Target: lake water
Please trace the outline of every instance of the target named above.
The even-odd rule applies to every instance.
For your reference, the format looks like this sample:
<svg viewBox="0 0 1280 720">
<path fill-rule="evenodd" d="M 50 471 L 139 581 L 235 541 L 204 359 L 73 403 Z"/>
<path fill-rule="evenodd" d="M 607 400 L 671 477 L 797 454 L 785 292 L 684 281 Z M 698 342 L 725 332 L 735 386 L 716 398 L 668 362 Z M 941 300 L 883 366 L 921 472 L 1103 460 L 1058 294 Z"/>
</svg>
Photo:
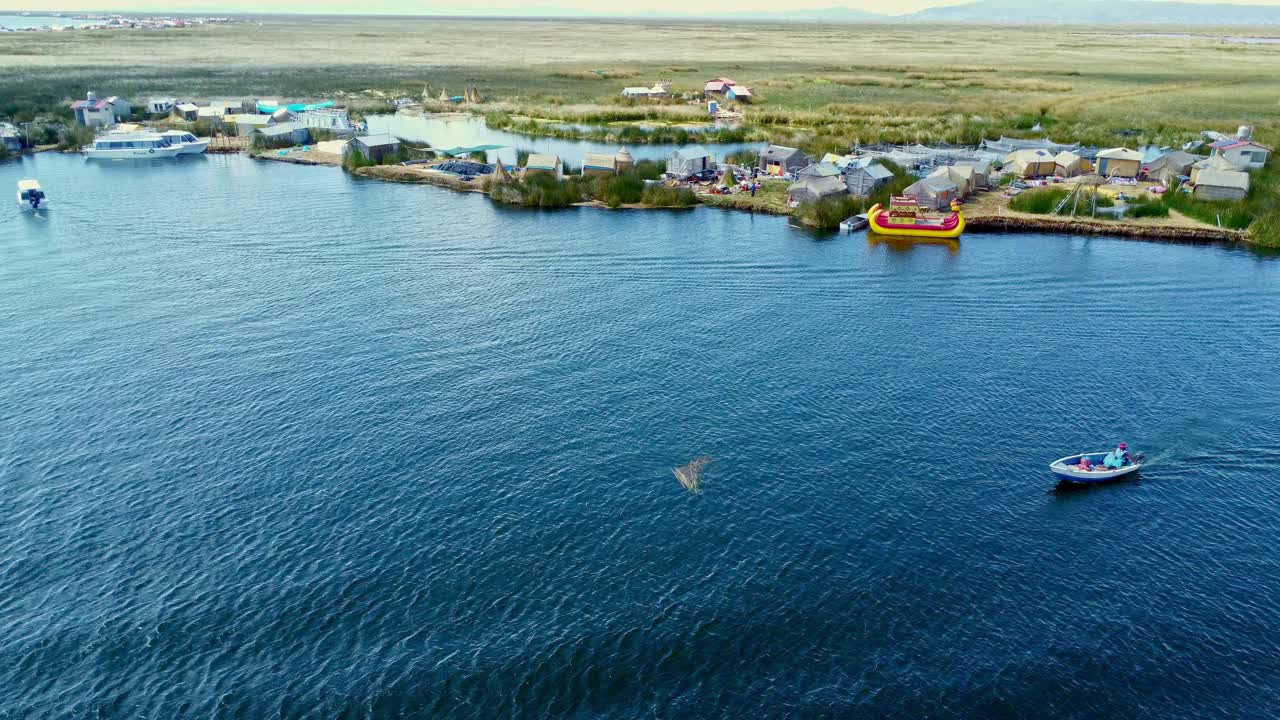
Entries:
<svg viewBox="0 0 1280 720">
<path fill-rule="evenodd" d="M 367 120 L 370 133 L 390 133 L 409 140 L 429 143 L 436 148 L 474 147 L 484 145 L 502 145 L 506 148 L 489 152 L 489 159 L 501 158 L 506 164 L 515 163 L 517 149 L 541 153 L 553 153 L 572 166 L 579 167 L 585 153 L 615 153 L 620 148 L 617 144 L 535 137 L 489 128 L 482 117 L 446 117 L 394 114 L 369 116 Z M 626 146 L 635 160 L 663 160 L 674 150 L 689 146 L 670 144 L 640 144 Z M 765 147 L 767 143 L 726 143 L 705 145 L 721 161 L 730 154 L 744 150 L 756 150 Z"/>
<path fill-rule="evenodd" d="M 11 15 L 0 14 L 0 26 L 12 29 L 17 29 L 51 27 L 76 27 L 88 23 L 89 21 L 74 18 L 69 16 Z"/>
<path fill-rule="evenodd" d="M 484 196 L 350 178 L 339 171 L 220 156 L 136 166 L 48 154 L 0 165 L 0 186 L 38 176 L 53 202 L 46 218 L 0 212 L 0 718 L 506 718 L 909 717 L 1264 718 L 1280 707 L 1280 381 L 1280 262 L 1237 249 L 1042 235 L 967 235 L 957 247 L 876 245 L 859 236 L 807 234 L 776 218 L 703 209 L 681 212 L 527 211 L 495 207 Z M 1049 460 L 1123 439 L 1151 456 L 1140 481 L 1054 494 Z M 670 468 L 709 454 L 702 495 L 685 492 Z"/>
</svg>

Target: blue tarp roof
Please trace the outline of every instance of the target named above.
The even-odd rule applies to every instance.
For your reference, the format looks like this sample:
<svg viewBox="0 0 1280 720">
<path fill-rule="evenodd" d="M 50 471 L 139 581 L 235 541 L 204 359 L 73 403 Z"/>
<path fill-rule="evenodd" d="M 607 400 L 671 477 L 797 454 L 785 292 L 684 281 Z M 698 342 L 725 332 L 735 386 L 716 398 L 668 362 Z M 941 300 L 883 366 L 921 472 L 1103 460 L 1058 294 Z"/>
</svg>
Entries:
<svg viewBox="0 0 1280 720">
<path fill-rule="evenodd" d="M 325 101 L 318 103 L 297 103 L 285 105 L 270 105 L 259 102 L 256 105 L 258 113 L 270 114 L 283 107 L 287 109 L 291 112 L 299 112 L 332 107 L 335 105 L 334 101 Z"/>
<path fill-rule="evenodd" d="M 472 147 L 460 147 L 438 150 L 438 152 L 454 157 L 469 154 L 473 152 L 486 152 L 507 147 L 503 145 L 481 145 Z"/>
</svg>

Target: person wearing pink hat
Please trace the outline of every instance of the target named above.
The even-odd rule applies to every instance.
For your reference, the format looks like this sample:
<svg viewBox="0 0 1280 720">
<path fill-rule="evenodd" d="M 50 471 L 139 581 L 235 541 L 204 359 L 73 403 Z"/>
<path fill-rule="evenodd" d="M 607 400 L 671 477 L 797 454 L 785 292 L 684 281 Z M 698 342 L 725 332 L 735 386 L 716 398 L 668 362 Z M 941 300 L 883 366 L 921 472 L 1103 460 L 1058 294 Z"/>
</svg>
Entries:
<svg viewBox="0 0 1280 720">
<path fill-rule="evenodd" d="M 1105 467 L 1111 469 L 1119 469 L 1132 460 L 1127 452 L 1127 444 L 1123 441 L 1119 443 L 1116 449 L 1107 454 L 1103 462 Z"/>
</svg>

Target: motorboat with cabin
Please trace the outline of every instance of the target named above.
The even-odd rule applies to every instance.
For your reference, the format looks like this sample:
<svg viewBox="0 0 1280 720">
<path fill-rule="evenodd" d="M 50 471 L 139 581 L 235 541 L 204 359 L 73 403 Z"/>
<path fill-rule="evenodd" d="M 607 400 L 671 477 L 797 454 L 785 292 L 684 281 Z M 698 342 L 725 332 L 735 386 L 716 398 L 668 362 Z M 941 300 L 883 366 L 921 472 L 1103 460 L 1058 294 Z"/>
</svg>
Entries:
<svg viewBox="0 0 1280 720">
<path fill-rule="evenodd" d="M 920 207 L 916 198 L 911 196 L 894 197 L 890 198 L 890 204 L 887 209 L 877 202 L 867 213 L 870 230 L 881 235 L 955 239 L 963 233 L 965 226 L 965 220 L 959 204 L 953 201 L 950 206 L 951 214 L 940 218 L 928 215 L 925 209 Z"/>
<path fill-rule="evenodd" d="M 22 179 L 17 182 L 17 200 L 19 208 L 24 211 L 37 212 L 48 208 L 48 199 L 39 182 L 34 179 Z"/>
<path fill-rule="evenodd" d="M 171 158 L 181 153 L 183 146 L 172 142 L 170 138 L 158 133 L 110 133 L 98 136 L 92 145 L 86 145 L 80 149 L 88 159 L 116 160 L 139 160 Z"/>
<path fill-rule="evenodd" d="M 210 138 L 200 138 L 189 132 L 181 130 L 169 130 L 160 134 L 169 140 L 171 144 L 179 147 L 178 155 L 195 154 L 201 154 L 205 152 L 209 146 L 210 142 Z"/>
</svg>

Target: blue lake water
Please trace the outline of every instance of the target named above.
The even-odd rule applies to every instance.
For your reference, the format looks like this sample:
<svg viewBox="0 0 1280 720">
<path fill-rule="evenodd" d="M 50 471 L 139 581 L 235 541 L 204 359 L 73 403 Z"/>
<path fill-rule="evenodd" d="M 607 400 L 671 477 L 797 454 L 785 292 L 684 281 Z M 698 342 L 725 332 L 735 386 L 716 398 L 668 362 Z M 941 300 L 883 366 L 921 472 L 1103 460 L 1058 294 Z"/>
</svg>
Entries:
<svg viewBox="0 0 1280 720">
<path fill-rule="evenodd" d="M 75 27 L 88 23 L 89 21 L 74 18 L 70 16 L 16 15 L 0 14 L 0 27 L 15 29 L 20 29 L 50 27 Z"/>
<path fill-rule="evenodd" d="M 394 114 L 368 116 L 367 121 L 370 133 L 390 133 L 406 139 L 429 143 L 434 147 L 443 149 L 489 145 L 504 145 L 504 149 L 489 151 L 490 161 L 500 158 L 507 163 L 515 163 L 517 149 L 532 152 L 557 154 L 564 161 L 575 167 L 580 167 L 584 153 L 615 153 L 620 148 L 617 144 L 528 136 L 503 130 L 489 128 L 482 117 L 468 117 Z M 689 146 L 672 144 L 626 145 L 635 160 L 662 160 L 674 150 Z M 721 161 L 730 154 L 745 150 L 756 150 L 765 147 L 767 143 L 719 143 L 705 146 Z"/>
<path fill-rule="evenodd" d="M 38 176 L 52 199 L 47 217 L 0 214 L 0 718 L 548 718 L 934 717 L 1264 718 L 1280 707 L 1280 381 L 1280 263 L 1241 249 L 1043 235 L 966 235 L 959 247 L 874 245 L 861 236 L 810 234 L 776 218 L 702 209 L 684 212 L 527 211 L 495 207 L 484 196 L 353 179 L 339 171 L 221 156 L 134 166 L 48 154 L 0 165 L 0 186 Z M 1055 494 L 1048 461 L 1122 439 L 1149 453 L 1140 481 Z M 684 491 L 670 469 L 699 455 L 712 455 L 700 496 Z"/>
</svg>

